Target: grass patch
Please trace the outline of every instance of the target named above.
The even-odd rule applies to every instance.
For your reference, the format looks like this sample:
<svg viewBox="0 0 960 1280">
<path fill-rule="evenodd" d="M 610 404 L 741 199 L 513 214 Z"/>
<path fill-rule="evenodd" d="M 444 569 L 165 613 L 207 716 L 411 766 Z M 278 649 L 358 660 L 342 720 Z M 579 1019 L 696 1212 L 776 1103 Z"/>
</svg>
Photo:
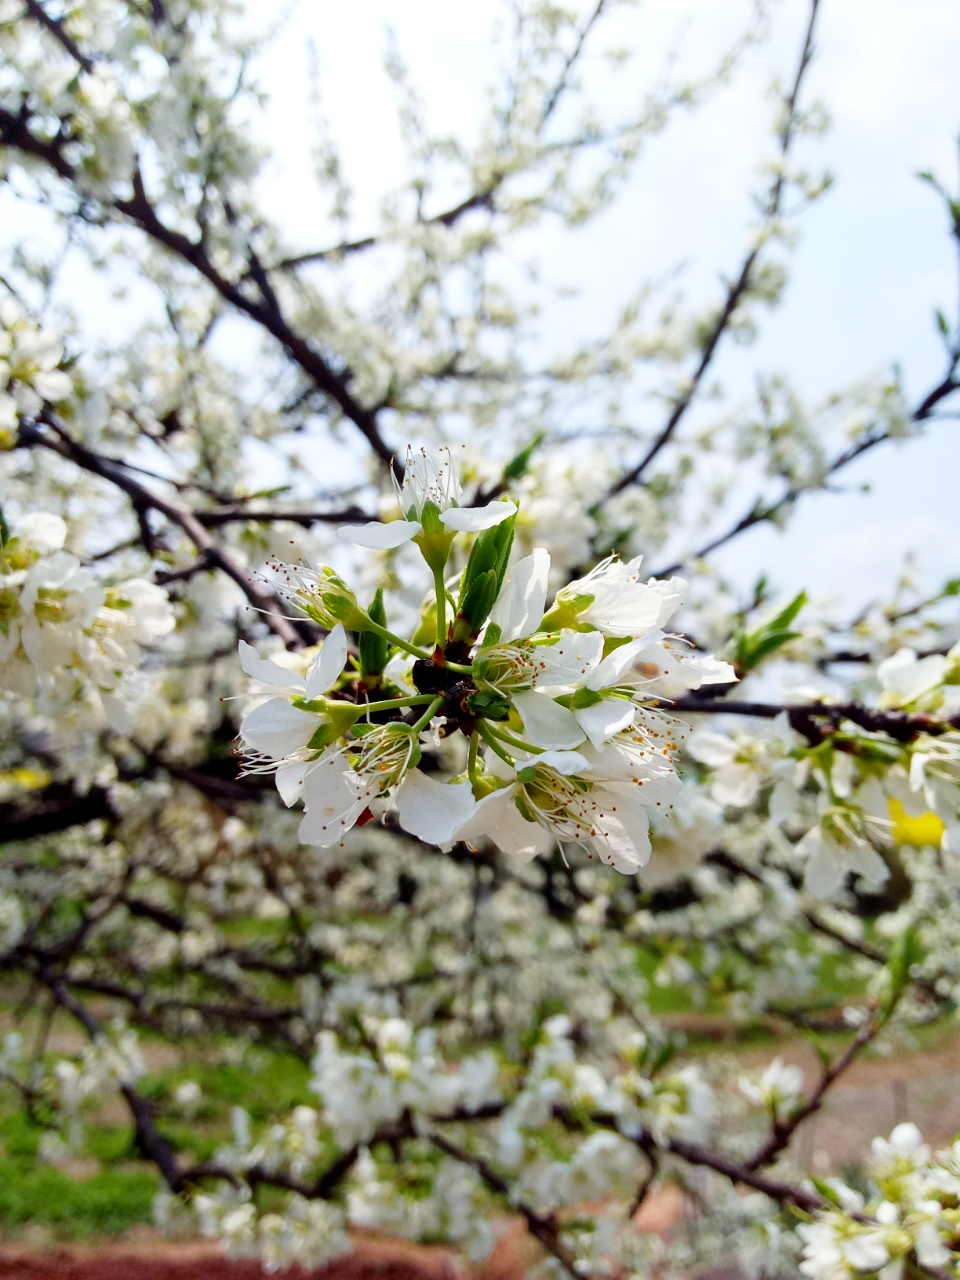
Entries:
<svg viewBox="0 0 960 1280">
<path fill-rule="evenodd" d="M 147 1171 L 103 1170 L 87 1179 L 76 1180 L 55 1167 L 34 1165 L 23 1160 L 9 1158 L 0 1160 L 0 1223 L 5 1233 L 32 1222 L 50 1227 L 58 1238 L 79 1238 L 117 1234 L 134 1225 L 152 1221 L 152 1201 L 160 1186 L 159 1177 Z"/>
</svg>

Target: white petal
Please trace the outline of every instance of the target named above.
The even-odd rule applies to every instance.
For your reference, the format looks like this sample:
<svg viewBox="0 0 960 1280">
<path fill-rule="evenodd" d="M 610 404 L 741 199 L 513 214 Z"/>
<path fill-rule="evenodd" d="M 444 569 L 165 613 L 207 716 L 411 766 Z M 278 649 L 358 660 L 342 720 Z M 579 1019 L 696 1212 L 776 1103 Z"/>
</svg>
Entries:
<svg viewBox="0 0 960 1280">
<path fill-rule="evenodd" d="M 54 369 L 49 371 L 35 373 L 31 379 L 34 389 L 46 400 L 54 403 L 63 400 L 72 393 L 73 385 L 70 375 L 63 371 Z"/>
<path fill-rule="evenodd" d="M 32 546 L 41 554 L 45 555 L 62 549 L 68 528 L 62 518 L 53 514 L 42 512 L 32 512 L 22 517 L 17 523 L 15 531 L 17 535 Z"/>
<path fill-rule="evenodd" d="M 279 766 L 276 772 L 275 779 L 278 792 L 286 807 L 291 807 L 302 794 L 304 786 L 306 773 L 313 766 L 311 761 L 294 761 Z"/>
<path fill-rule="evenodd" d="M 711 788 L 711 795 L 719 804 L 732 807 L 745 807 L 751 804 L 758 793 L 760 785 L 760 776 L 758 772 L 746 765 L 733 763 L 720 767 L 715 775 Z"/>
<path fill-rule="evenodd" d="M 601 662 L 604 642 L 604 636 L 597 631 L 567 635 L 553 645 L 537 649 L 537 658 L 541 668 L 536 680 L 540 688 L 555 688 L 585 684 Z"/>
<path fill-rule="evenodd" d="M 241 666 L 244 672 L 253 679 L 267 685 L 304 690 L 304 679 L 285 669 L 268 659 L 263 659 L 252 645 L 240 639 L 238 646 Z"/>
<path fill-rule="evenodd" d="M 367 549 L 380 550 L 394 549 L 412 540 L 422 529 L 420 522 L 400 520 L 385 523 L 373 522 L 362 525 L 347 525 L 339 528 L 338 536 L 348 542 Z"/>
<path fill-rule="evenodd" d="M 555 702 L 547 695 L 532 690 L 515 694 L 513 700 L 524 724 L 525 736 L 535 745 L 550 749 L 568 750 L 582 743 L 586 736 L 571 711 Z"/>
<path fill-rule="evenodd" d="M 738 678 L 732 665 L 724 661 L 718 659 L 713 655 L 706 656 L 694 659 L 700 669 L 702 685 L 737 682 Z"/>
<path fill-rule="evenodd" d="M 240 726 L 240 735 L 252 748 L 276 759 L 281 759 L 307 744 L 321 723 L 318 717 L 296 708 L 285 698 L 275 698 L 257 707 L 246 716 Z"/>
<path fill-rule="evenodd" d="M 624 874 L 630 874 L 647 863 L 652 852 L 648 832 L 648 815 L 641 805 L 630 805 L 621 790 L 616 794 L 595 790 L 589 794 L 592 804 L 589 819 L 592 842 L 601 860 Z"/>
<path fill-rule="evenodd" d="M 732 740 L 724 735 L 706 730 L 700 730 L 692 735 L 687 745 L 690 755 L 699 762 L 713 767 L 719 767 L 731 763 L 736 755 L 736 745 Z"/>
<path fill-rule="evenodd" d="M 527 861 L 541 853 L 547 852 L 553 845 L 552 837 L 538 824 L 527 821 L 515 806 L 515 787 L 511 786 L 495 792 L 478 802 L 473 817 L 456 832 L 456 839 L 473 840 L 486 835 L 504 852 L 511 856 Z"/>
<path fill-rule="evenodd" d="M 338 623 L 329 634 L 307 672 L 306 681 L 306 699 L 313 699 L 325 693 L 333 686 L 346 665 L 348 652 L 346 634 L 342 625 Z"/>
<path fill-rule="evenodd" d="M 490 621 L 500 627 L 502 641 L 508 641 L 525 638 L 535 632 L 542 620 L 545 608 L 550 562 L 549 552 L 542 548 L 536 548 L 533 553 L 513 566 L 509 580 L 503 585 L 491 612 Z"/>
<path fill-rule="evenodd" d="M 538 755 L 532 763 L 536 763 L 551 767 L 565 776 L 591 771 L 593 766 L 583 755 L 575 751 L 562 751 L 550 750 Z"/>
<path fill-rule="evenodd" d="M 869 845 L 861 845 L 848 850 L 848 861 L 851 869 L 871 884 L 879 886 L 889 878 L 890 872 L 885 862 L 878 852 Z"/>
<path fill-rule="evenodd" d="M 659 595 L 661 600 L 660 611 L 655 625 L 661 627 L 665 625 L 683 602 L 688 590 L 688 582 L 680 577 L 672 577 L 668 580 L 652 579 L 647 583 L 648 587 Z"/>
<path fill-rule="evenodd" d="M 341 753 L 335 752 L 326 756 L 307 774 L 304 784 L 305 815 L 298 831 L 301 843 L 326 847 L 337 843 L 353 826 L 372 798 L 371 793 L 363 788 L 357 774 L 346 766 Z"/>
<path fill-rule="evenodd" d="M 132 732 L 133 722 L 129 709 L 122 699 L 115 694 L 101 691 L 101 699 L 109 728 L 117 733 L 126 735 Z"/>
<path fill-rule="evenodd" d="M 599 751 L 608 737 L 632 724 L 635 710 L 631 702 L 618 698 L 607 698 L 592 706 L 579 709 L 574 712 L 577 721 L 595 748 Z"/>
<path fill-rule="evenodd" d="M 461 532 L 481 532 L 496 526 L 517 512 L 516 504 L 512 502 L 495 501 L 484 507 L 452 507 L 441 513 L 440 520 L 448 530 Z"/>
<path fill-rule="evenodd" d="M 397 793 L 396 802 L 400 823 L 404 830 L 429 844 L 443 846 L 452 842 L 456 829 L 468 821 L 477 805 L 469 781 L 453 784 L 443 783 L 415 769 L 407 774 Z"/>
<path fill-rule="evenodd" d="M 839 849 L 824 838 L 821 830 L 818 826 L 810 830 L 798 844 L 797 849 L 807 854 L 807 860 L 804 877 L 803 887 L 805 891 L 820 899 L 830 897 L 842 882 L 847 869 Z"/>
<path fill-rule="evenodd" d="M 650 643 L 645 636 L 638 639 L 621 645 L 600 662 L 587 681 L 587 687 L 592 690 L 599 690 L 616 685 L 633 664 L 636 657 Z"/>
</svg>

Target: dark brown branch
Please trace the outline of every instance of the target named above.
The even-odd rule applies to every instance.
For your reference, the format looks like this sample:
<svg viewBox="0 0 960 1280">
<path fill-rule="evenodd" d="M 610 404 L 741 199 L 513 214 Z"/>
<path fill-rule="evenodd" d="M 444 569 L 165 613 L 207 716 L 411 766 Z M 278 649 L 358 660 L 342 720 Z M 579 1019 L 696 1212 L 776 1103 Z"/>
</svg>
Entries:
<svg viewBox="0 0 960 1280">
<path fill-rule="evenodd" d="M 309 527 L 317 523 L 356 523 L 377 521 L 380 517 L 369 514 L 359 507 L 352 506 L 343 510 L 330 512 L 307 512 L 295 510 L 273 510 L 269 511 L 236 509 L 222 510 L 195 510 L 193 514 L 197 521 L 206 527 L 216 527 L 231 523 L 269 523 L 282 521 Z"/>
<path fill-rule="evenodd" d="M 92 74 L 94 70 L 94 62 L 83 53 L 63 26 L 62 22 L 48 15 L 39 0 L 23 0 L 29 14 L 52 35 L 67 53 L 80 65 L 84 72 Z"/>
<path fill-rule="evenodd" d="M 753 272 L 762 251 L 758 244 L 746 255 L 737 278 L 729 284 L 723 306 L 703 344 L 699 364 L 675 402 L 667 421 L 640 461 L 621 476 L 606 496 L 612 497 L 641 480 L 649 466 L 671 440 L 690 406 L 711 363 L 721 339 L 727 330 L 737 308 L 749 289 Z M 779 215 L 787 183 L 783 163 L 790 151 L 799 121 L 797 105 L 803 79 L 813 57 L 815 27 L 820 0 L 811 0 L 810 14 L 800 59 L 791 92 L 787 100 L 784 122 L 780 135 L 780 163 L 769 193 L 764 211 L 764 220 L 768 222 Z"/>
<path fill-rule="evenodd" d="M 114 817 L 107 788 L 93 786 L 85 795 L 77 795 L 70 784 L 55 782 L 43 788 L 25 802 L 8 802 L 0 805 L 0 845 L 64 831 L 72 826 L 88 823 L 95 820 Z"/>
<path fill-rule="evenodd" d="M 558 1260 L 573 1280 L 577 1280 L 578 1276 L 572 1256 L 559 1241 L 559 1224 L 555 1216 L 544 1217 L 522 1202 L 518 1202 L 515 1206 L 524 1217 L 528 1230 L 554 1258 Z M 506 1198 L 510 1196 L 510 1185 L 483 1157 L 470 1153 L 437 1132 L 432 1132 L 427 1136 L 433 1145 L 452 1158 L 474 1169 L 491 1191 Z"/>
<path fill-rule="evenodd" d="M 133 477 L 121 463 L 103 457 L 71 438 L 56 424 L 44 422 L 56 434 L 49 434 L 37 423 L 21 420 L 18 443 L 22 447 L 39 446 L 50 450 L 85 470 L 110 482 L 127 494 L 135 508 L 152 509 L 159 512 L 182 530 L 209 561 L 211 566 L 222 570 L 240 586 L 252 606 L 263 613 L 268 624 L 290 649 L 302 647 L 303 641 L 295 626 L 283 614 L 277 598 L 258 584 L 224 549 L 219 546 L 187 506 L 148 489 Z"/>
<path fill-rule="evenodd" d="M 204 245 L 167 226 L 162 222 L 147 195 L 140 172 L 136 170 L 133 176 L 133 197 L 127 200 L 119 199 L 114 202 L 114 208 L 129 219 L 151 238 L 197 270 L 213 287 L 224 300 L 259 324 L 275 338 L 320 390 L 336 403 L 345 416 L 356 425 L 380 460 L 387 466 L 395 466 L 394 454 L 381 437 L 375 411 L 366 408 L 354 396 L 350 389 L 351 375 L 349 370 L 336 371 L 308 342 L 291 328 L 277 305 L 261 292 L 260 301 L 253 300 L 219 271 L 210 258 Z"/>
<path fill-rule="evenodd" d="M 773 1162 L 788 1145 L 795 1131 L 806 1118 L 820 1109 L 827 1091 L 852 1063 L 864 1047 L 877 1037 L 883 1023 L 874 1013 L 863 1025 L 847 1047 L 831 1064 L 824 1069 L 819 1080 L 810 1095 L 783 1120 L 775 1117 L 768 1140 L 746 1161 L 745 1168 L 755 1170 Z"/>
<path fill-rule="evenodd" d="M 901 743 L 909 743 L 921 734 L 937 735 L 960 729 L 960 714 L 942 719 L 927 714 L 893 710 L 879 710 L 854 702 L 839 703 L 771 704 L 688 696 L 675 701 L 670 709 L 680 714 L 731 714 L 757 718 L 772 719 L 783 712 L 787 713 L 791 726 L 815 745 L 837 729 L 844 720 L 849 721 L 870 732 L 882 732 Z"/>
<path fill-rule="evenodd" d="M 153 1161 L 172 1190 L 180 1190 L 182 1180 L 177 1161 L 169 1142 L 155 1127 L 152 1105 L 139 1094 L 130 1083 L 121 1083 L 120 1088 L 134 1120 L 136 1141 L 145 1155 Z M 48 970 L 44 970 L 40 975 L 58 1004 L 75 1018 L 84 1028 L 91 1040 L 96 1041 L 104 1037 L 101 1023 L 74 995 L 64 979 Z"/>
</svg>

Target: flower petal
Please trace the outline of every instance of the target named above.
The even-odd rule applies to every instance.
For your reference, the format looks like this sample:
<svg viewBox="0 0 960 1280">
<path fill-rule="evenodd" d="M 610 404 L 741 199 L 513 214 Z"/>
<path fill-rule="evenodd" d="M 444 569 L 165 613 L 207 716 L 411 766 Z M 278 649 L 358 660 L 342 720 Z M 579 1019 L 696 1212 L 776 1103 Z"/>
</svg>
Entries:
<svg viewBox="0 0 960 1280">
<path fill-rule="evenodd" d="M 263 659 L 252 645 L 240 639 L 238 647 L 241 667 L 248 676 L 266 685 L 303 690 L 305 686 L 303 678 L 285 669 L 268 659 Z"/>
<path fill-rule="evenodd" d="M 568 750 L 582 743 L 586 736 L 571 711 L 552 700 L 548 695 L 531 690 L 514 694 L 513 700 L 523 722 L 526 737 L 535 745 L 549 749 Z"/>
<path fill-rule="evenodd" d="M 575 751 L 566 751 L 548 750 L 539 755 L 530 763 L 536 763 L 547 766 L 566 776 L 584 772 L 589 772 L 593 767 L 583 754 Z"/>
<path fill-rule="evenodd" d="M 549 851 L 554 842 L 550 834 L 538 824 L 527 821 L 516 807 L 514 785 L 492 793 L 478 802 L 473 817 L 456 832 L 456 839 L 469 840 L 487 836 L 507 855 L 526 861 Z"/>
<path fill-rule="evenodd" d="M 502 587 L 490 615 L 491 622 L 501 628 L 501 640 L 505 642 L 525 638 L 535 632 L 542 620 L 545 608 L 550 562 L 549 552 L 542 548 L 536 548 L 531 555 L 521 560 L 512 568 L 510 578 Z"/>
<path fill-rule="evenodd" d="M 422 527 L 419 522 L 401 520 L 386 523 L 372 522 L 362 525 L 346 525 L 339 528 L 338 533 L 339 538 L 366 549 L 381 550 L 394 549 L 412 540 L 420 531 Z"/>
<path fill-rule="evenodd" d="M 622 698 L 605 698 L 599 703 L 575 711 L 575 718 L 595 748 L 600 751 L 608 737 L 632 724 L 635 710 L 632 703 Z"/>
<path fill-rule="evenodd" d="M 651 854 L 651 845 L 648 832 L 649 819 L 645 809 L 638 803 L 631 803 L 624 789 L 618 789 L 616 794 L 596 789 L 589 793 L 593 806 L 589 818 L 592 842 L 601 860 L 623 874 L 630 874 L 647 863 Z"/>
<path fill-rule="evenodd" d="M 712 767 L 720 767 L 733 763 L 736 753 L 736 745 L 728 736 L 707 730 L 701 730 L 694 733 L 689 740 L 687 747 L 690 754 L 697 761 Z"/>
<path fill-rule="evenodd" d="M 646 637 L 641 637 L 615 649 L 602 660 L 593 672 L 587 682 L 587 687 L 592 690 L 598 690 L 615 686 L 632 666 L 636 657 L 649 643 Z"/>
<path fill-rule="evenodd" d="M 313 762 L 299 760 L 280 765 L 276 772 L 275 779 L 278 792 L 285 805 L 289 808 L 299 799 L 303 791 L 307 771 L 311 769 Z"/>
<path fill-rule="evenodd" d="M 588 681 L 601 662 L 605 637 L 598 631 L 567 635 L 553 645 L 539 648 L 536 652 L 540 670 L 536 678 L 537 685 L 540 689 L 583 685 Z"/>
<path fill-rule="evenodd" d="M 396 802 L 400 823 L 404 830 L 429 844 L 440 846 L 449 845 L 453 840 L 456 829 L 468 821 L 476 807 L 470 782 L 449 784 L 440 782 L 414 768 L 407 774 L 397 793 Z"/>
<path fill-rule="evenodd" d="M 483 507 L 451 507 L 441 513 L 440 520 L 448 530 L 460 532 L 481 532 L 494 527 L 517 512 L 517 505 L 509 501 L 495 501 Z"/>
<path fill-rule="evenodd" d="M 342 624 L 338 623 L 329 634 L 307 672 L 305 688 L 307 699 L 313 699 L 325 693 L 333 686 L 346 665 L 348 652 L 346 634 Z"/>
<path fill-rule="evenodd" d="M 59 516 L 44 512 L 32 512 L 22 517 L 17 523 L 15 530 L 17 536 L 27 542 L 43 556 L 62 549 L 66 538 L 67 528 L 63 519 Z"/>
<path fill-rule="evenodd" d="M 737 682 L 738 678 L 732 665 L 717 658 L 713 655 L 695 658 L 700 670 L 702 685 Z"/>
<path fill-rule="evenodd" d="M 318 717 L 294 707 L 286 698 L 271 699 L 257 707 L 246 716 L 240 725 L 240 735 L 250 747 L 275 759 L 281 759 L 306 745 L 320 724 Z"/>
<path fill-rule="evenodd" d="M 323 757 L 307 775 L 304 782 L 305 815 L 299 829 L 300 843 L 325 847 L 335 844 L 353 827 L 373 796 L 373 791 L 362 787 L 362 781 L 354 771 L 347 766 L 340 752 L 335 751 Z"/>
</svg>

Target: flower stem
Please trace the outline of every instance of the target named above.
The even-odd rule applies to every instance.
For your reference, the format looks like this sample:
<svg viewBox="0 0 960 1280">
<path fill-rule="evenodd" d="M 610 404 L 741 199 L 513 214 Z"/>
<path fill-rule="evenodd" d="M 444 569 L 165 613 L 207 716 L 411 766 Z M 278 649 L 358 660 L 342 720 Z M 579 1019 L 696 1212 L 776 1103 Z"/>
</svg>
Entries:
<svg viewBox="0 0 960 1280">
<path fill-rule="evenodd" d="M 479 735 L 476 729 L 470 736 L 467 771 L 469 779 L 472 785 L 476 786 L 479 778 L 478 771 L 478 757 Z"/>
<path fill-rule="evenodd" d="M 414 732 L 417 733 L 428 726 L 435 713 L 444 701 L 444 696 L 434 697 L 423 715 L 412 727 Z"/>
<path fill-rule="evenodd" d="M 441 649 L 445 646 L 447 638 L 446 611 L 446 592 L 443 574 L 443 565 L 439 568 L 434 570 L 434 580 L 436 599 L 436 610 L 437 642 Z"/>
<path fill-rule="evenodd" d="M 477 731 L 484 741 L 490 748 L 497 755 L 512 767 L 516 764 L 515 758 L 509 755 L 502 747 L 494 735 L 490 732 L 488 722 L 482 720 L 477 722 Z"/>
<path fill-rule="evenodd" d="M 424 660 L 430 660 L 430 655 L 376 623 L 368 623 L 367 628 L 396 646 L 415 657 Z"/>
<path fill-rule="evenodd" d="M 358 703 L 364 712 L 377 712 L 397 708 L 424 705 L 434 700 L 434 694 L 424 694 L 370 702 Z"/>
<path fill-rule="evenodd" d="M 511 746 L 523 751 L 533 754 L 541 754 L 545 749 L 529 743 L 516 737 L 507 731 L 499 727 L 495 728 L 490 725 L 490 731 L 494 734 L 502 741 Z"/>
<path fill-rule="evenodd" d="M 467 665 L 445 660 L 443 665 L 448 669 L 460 673 L 470 675 L 474 674 L 472 665 Z"/>
</svg>

